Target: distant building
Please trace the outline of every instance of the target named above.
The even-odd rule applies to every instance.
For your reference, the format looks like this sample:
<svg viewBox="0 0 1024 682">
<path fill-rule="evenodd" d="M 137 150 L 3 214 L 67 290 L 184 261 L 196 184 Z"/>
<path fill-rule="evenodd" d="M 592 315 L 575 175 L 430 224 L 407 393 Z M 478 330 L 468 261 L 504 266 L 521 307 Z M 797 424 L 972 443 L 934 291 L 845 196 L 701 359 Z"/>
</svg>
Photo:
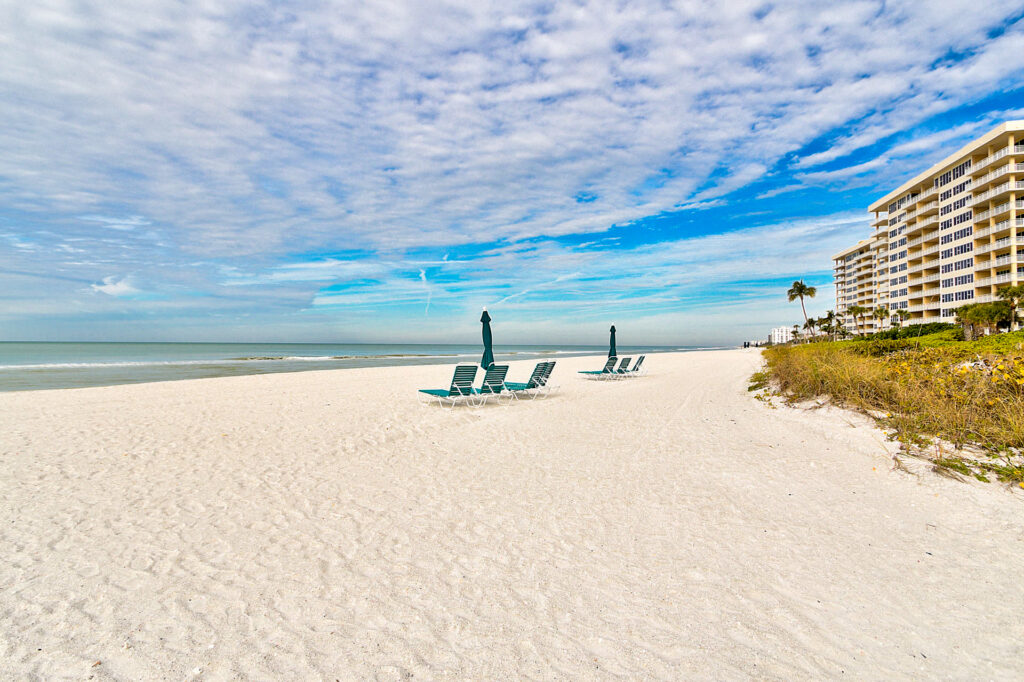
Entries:
<svg viewBox="0 0 1024 682">
<path fill-rule="evenodd" d="M 792 327 L 778 327 L 772 329 L 769 335 L 769 342 L 772 344 L 781 344 L 789 342 L 793 339 L 793 331 Z"/>
<path fill-rule="evenodd" d="M 965 304 L 992 302 L 1000 286 L 1024 284 L 1024 121 L 1009 121 L 971 142 L 870 205 L 872 231 L 867 238 L 832 256 L 836 288 L 836 312 L 846 328 L 860 333 L 877 331 L 900 321 L 894 311 L 905 310 L 908 324 L 954 321 L 956 308 Z M 884 305 L 891 315 L 880 321 L 872 317 L 871 310 Z M 848 309 L 856 304 L 869 311 L 855 319 Z"/>
</svg>

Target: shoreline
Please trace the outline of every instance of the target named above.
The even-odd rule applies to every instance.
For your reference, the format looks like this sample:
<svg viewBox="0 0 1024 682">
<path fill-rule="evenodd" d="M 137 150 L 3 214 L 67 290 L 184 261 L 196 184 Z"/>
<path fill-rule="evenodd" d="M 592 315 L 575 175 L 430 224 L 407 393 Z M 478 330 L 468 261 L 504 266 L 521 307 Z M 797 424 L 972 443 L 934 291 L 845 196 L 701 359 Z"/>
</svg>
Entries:
<svg viewBox="0 0 1024 682">
<path fill-rule="evenodd" d="M 324 370 L 456 364 L 476 364 L 482 352 L 474 347 L 474 351 L 448 354 L 415 354 L 403 353 L 356 355 L 290 356 L 258 356 L 211 359 L 149 360 L 142 361 L 122 360 L 95 362 L 67 362 L 40 364 L 4 364 L 0 355 L 0 392 L 21 392 L 151 383 L 207 378 L 293 373 Z M 495 353 L 498 363 L 601 355 L 601 349 L 547 349 L 542 350 L 515 350 Z M 639 350 L 621 353 L 627 355 L 693 352 L 724 349 L 700 348 L 671 348 L 645 347 Z"/>
<path fill-rule="evenodd" d="M 1010 567 L 1024 562 L 1020 496 L 988 485 L 892 470 L 890 444 L 866 418 L 830 407 L 812 412 L 763 405 L 747 391 L 747 379 L 762 364 L 758 349 L 649 356 L 644 377 L 614 382 L 585 381 L 576 371 L 599 368 L 602 356 L 559 359 L 552 379 L 560 388 L 548 398 L 450 410 L 419 402 L 415 389 L 447 386 L 452 366 L 395 366 L 0 394 L 3 506 L 0 510 L 0 542 L 11 549 L 0 563 L 0 609 L 7 615 L 0 636 L 0 674 L 6 677 L 88 676 L 98 669 L 113 678 L 421 678 L 822 678 L 1018 677 L 1024 670 L 1018 655 L 1024 602 Z M 511 362 L 510 380 L 525 380 L 535 361 Z"/>
</svg>

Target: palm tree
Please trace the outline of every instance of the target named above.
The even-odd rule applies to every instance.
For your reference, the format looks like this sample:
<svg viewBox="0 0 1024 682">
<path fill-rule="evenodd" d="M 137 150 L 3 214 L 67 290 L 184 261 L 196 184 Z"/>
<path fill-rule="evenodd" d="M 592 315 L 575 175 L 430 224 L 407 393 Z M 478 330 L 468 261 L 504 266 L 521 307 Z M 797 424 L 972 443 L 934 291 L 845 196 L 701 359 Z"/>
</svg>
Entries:
<svg viewBox="0 0 1024 682">
<path fill-rule="evenodd" d="M 810 339 L 813 340 L 815 336 L 815 328 L 818 322 L 814 317 L 807 319 L 804 327 L 808 330 Z"/>
<path fill-rule="evenodd" d="M 893 312 L 899 319 L 898 325 L 901 329 L 903 323 L 909 316 L 909 311 L 905 309 L 899 309 Z"/>
<path fill-rule="evenodd" d="M 997 296 L 1008 304 L 1010 308 L 1010 331 L 1013 331 L 1016 324 L 1016 311 L 1024 301 L 1024 285 L 1016 285 L 1000 288 L 997 293 Z"/>
<path fill-rule="evenodd" d="M 873 310 L 872 315 L 875 319 L 879 321 L 879 330 L 880 332 L 884 324 L 884 320 L 889 317 L 889 311 L 886 305 L 879 305 Z"/>
<path fill-rule="evenodd" d="M 828 310 L 823 318 L 824 322 L 821 329 L 828 334 L 831 340 L 835 341 L 834 334 L 836 327 L 837 317 L 834 310 Z"/>
<path fill-rule="evenodd" d="M 868 312 L 870 312 L 868 308 L 858 305 L 852 305 L 847 308 L 847 313 L 853 316 L 858 327 L 861 323 L 860 318 Z M 857 334 L 861 333 L 859 329 L 854 329 Z"/>
<path fill-rule="evenodd" d="M 975 309 L 977 304 L 968 304 L 955 309 L 956 320 L 962 327 L 965 341 L 972 341 L 975 336 L 975 326 L 977 322 L 977 317 Z"/>
<path fill-rule="evenodd" d="M 802 280 L 794 281 L 787 293 L 789 302 L 791 302 L 799 298 L 806 326 L 808 319 L 804 302 L 804 297 L 813 298 L 816 294 L 816 288 L 812 286 L 807 286 Z"/>
<path fill-rule="evenodd" d="M 793 328 L 793 340 L 794 342 L 798 342 L 799 338 L 799 333 L 800 329 L 799 325 L 795 324 L 794 324 L 792 330 Z"/>
</svg>

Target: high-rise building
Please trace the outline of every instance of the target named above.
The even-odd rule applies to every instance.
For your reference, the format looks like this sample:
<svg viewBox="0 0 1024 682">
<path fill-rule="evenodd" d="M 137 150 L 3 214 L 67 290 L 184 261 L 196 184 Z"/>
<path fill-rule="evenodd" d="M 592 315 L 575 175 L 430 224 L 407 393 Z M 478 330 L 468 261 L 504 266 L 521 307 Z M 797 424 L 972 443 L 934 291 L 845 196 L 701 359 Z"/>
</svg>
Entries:
<svg viewBox="0 0 1024 682">
<path fill-rule="evenodd" d="M 838 315 L 849 330 L 875 331 L 897 322 L 896 310 L 907 310 L 908 323 L 955 321 L 955 309 L 965 304 L 994 301 L 999 287 L 1024 283 L 1024 121 L 1008 121 L 970 143 L 870 205 L 872 231 L 867 238 L 833 256 Z M 881 322 L 869 312 L 856 319 L 848 311 L 855 304 L 872 310 L 884 304 L 891 315 Z"/>
<path fill-rule="evenodd" d="M 771 330 L 768 339 L 771 344 L 783 344 L 793 340 L 794 336 L 792 327 L 778 327 Z"/>
</svg>

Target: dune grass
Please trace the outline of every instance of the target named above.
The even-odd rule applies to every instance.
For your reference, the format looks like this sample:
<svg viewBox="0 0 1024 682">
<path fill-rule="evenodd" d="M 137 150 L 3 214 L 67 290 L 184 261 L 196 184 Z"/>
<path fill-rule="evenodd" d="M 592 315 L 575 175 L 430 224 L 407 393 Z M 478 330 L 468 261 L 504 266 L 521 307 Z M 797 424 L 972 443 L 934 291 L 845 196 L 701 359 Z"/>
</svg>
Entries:
<svg viewBox="0 0 1024 682">
<path fill-rule="evenodd" d="M 765 370 L 753 378 L 752 388 L 770 385 L 792 403 L 826 397 L 836 404 L 861 410 L 874 416 L 909 451 L 921 452 L 925 448 L 946 442 L 954 449 L 933 458 L 937 466 L 961 473 L 968 472 L 985 481 L 992 475 L 1003 481 L 1024 481 L 1024 333 L 1001 334 L 970 342 L 961 341 L 957 330 L 948 330 L 914 339 L 825 342 L 765 349 Z"/>
</svg>

